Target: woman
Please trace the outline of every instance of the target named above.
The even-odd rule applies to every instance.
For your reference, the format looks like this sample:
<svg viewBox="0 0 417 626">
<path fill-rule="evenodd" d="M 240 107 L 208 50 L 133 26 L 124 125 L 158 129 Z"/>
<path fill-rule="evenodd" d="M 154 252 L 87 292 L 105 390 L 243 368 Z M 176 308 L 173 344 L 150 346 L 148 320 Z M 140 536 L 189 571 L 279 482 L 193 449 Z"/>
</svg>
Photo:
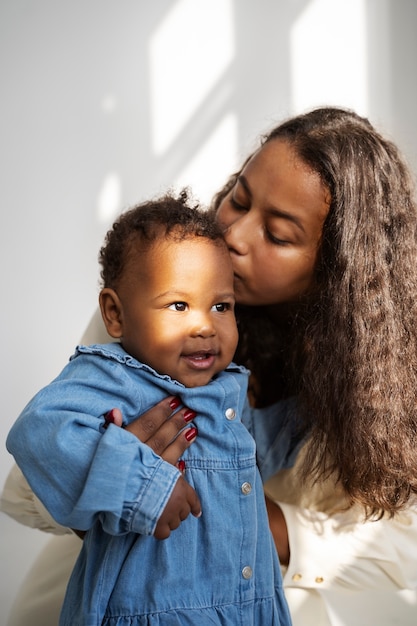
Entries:
<svg viewBox="0 0 417 626">
<path fill-rule="evenodd" d="M 370 589 L 384 589 L 386 593 L 417 586 L 417 572 L 407 558 L 417 537 L 415 510 L 407 508 L 416 491 L 415 433 L 417 428 L 415 398 L 417 363 L 416 305 L 417 301 L 417 212 L 408 172 L 395 147 L 374 130 L 368 121 L 351 112 L 333 108 L 322 108 L 292 119 L 274 129 L 215 199 L 214 206 L 225 233 L 234 265 L 240 341 L 236 359 L 252 369 L 251 401 L 257 409 L 249 426 L 255 433 L 261 470 L 267 478 L 271 470 L 283 466 L 293 445 L 282 433 L 278 441 L 267 440 L 268 429 L 282 406 L 293 401 L 291 437 L 297 427 L 308 443 L 303 449 L 302 482 L 314 475 L 316 488 L 338 487 L 343 494 L 329 509 L 310 514 L 293 504 L 283 504 L 282 509 L 269 500 L 270 519 L 282 563 L 288 564 L 290 609 L 296 624 L 304 608 L 298 598 L 291 605 L 291 591 L 306 591 L 314 600 L 312 624 L 347 624 L 338 606 L 351 606 L 351 591 Z M 343 561 L 338 569 L 332 568 L 328 580 L 316 575 L 314 585 L 297 570 L 305 548 L 300 537 L 314 535 L 319 544 L 322 531 L 325 545 L 332 538 L 331 562 Z M 372 616 L 362 614 L 363 623 L 393 624 L 373 606 Z M 409 624 L 416 609 L 410 603 L 400 616 L 401 624 Z M 297 526 L 289 528 L 289 543 L 284 514 Z M 372 543 L 363 541 L 363 527 Z M 346 528 L 351 540 L 346 547 Z M 388 517 L 404 510 L 401 517 Z M 408 526 L 404 534 L 404 515 Z"/>
</svg>

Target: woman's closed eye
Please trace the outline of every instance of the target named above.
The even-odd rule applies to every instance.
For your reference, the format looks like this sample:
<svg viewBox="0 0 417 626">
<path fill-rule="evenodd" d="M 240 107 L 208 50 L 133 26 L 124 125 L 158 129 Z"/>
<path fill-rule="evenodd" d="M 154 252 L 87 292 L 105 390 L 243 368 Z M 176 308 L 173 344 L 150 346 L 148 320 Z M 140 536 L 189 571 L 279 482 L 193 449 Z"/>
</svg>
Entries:
<svg viewBox="0 0 417 626">
<path fill-rule="evenodd" d="M 249 207 L 245 206 L 246 205 L 239 203 L 232 195 L 230 198 L 230 203 L 235 211 L 248 211 L 249 209 Z"/>
<path fill-rule="evenodd" d="M 276 245 L 282 246 L 286 246 L 292 244 L 290 243 L 292 242 L 287 239 L 282 239 L 273 235 L 268 229 L 265 230 L 266 236 L 270 242 Z"/>
</svg>

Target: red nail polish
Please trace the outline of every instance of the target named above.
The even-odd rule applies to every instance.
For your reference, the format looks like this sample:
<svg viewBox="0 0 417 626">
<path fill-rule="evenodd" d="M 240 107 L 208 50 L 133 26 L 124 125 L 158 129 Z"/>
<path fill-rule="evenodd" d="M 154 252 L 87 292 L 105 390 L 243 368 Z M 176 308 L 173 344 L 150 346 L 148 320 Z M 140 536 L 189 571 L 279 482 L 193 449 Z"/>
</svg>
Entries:
<svg viewBox="0 0 417 626">
<path fill-rule="evenodd" d="M 181 473 L 184 473 L 186 468 L 186 464 L 184 460 L 180 459 L 177 464 L 178 468 Z"/>
<path fill-rule="evenodd" d="M 198 432 L 196 427 L 192 427 L 186 431 L 184 436 L 187 441 L 190 441 L 196 437 Z"/>
<path fill-rule="evenodd" d="M 178 397 L 174 397 L 169 403 L 170 408 L 173 410 L 179 407 L 181 403 L 180 399 Z"/>
<path fill-rule="evenodd" d="M 114 423 L 114 414 L 113 409 L 106 413 L 104 417 L 105 421 L 107 424 L 112 423 Z"/>
<path fill-rule="evenodd" d="M 193 420 L 196 416 L 197 415 L 196 412 L 190 409 L 186 409 L 183 416 L 184 421 L 187 423 Z"/>
</svg>

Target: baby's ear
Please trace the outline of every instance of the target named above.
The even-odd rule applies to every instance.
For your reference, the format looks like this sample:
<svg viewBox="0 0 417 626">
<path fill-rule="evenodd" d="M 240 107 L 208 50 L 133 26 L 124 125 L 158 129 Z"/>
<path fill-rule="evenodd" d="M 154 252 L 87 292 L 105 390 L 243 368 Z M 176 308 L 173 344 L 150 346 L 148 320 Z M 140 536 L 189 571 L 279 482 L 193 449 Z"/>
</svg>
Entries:
<svg viewBox="0 0 417 626">
<path fill-rule="evenodd" d="M 119 338 L 123 335 L 122 320 L 122 305 L 116 292 L 110 288 L 105 288 L 101 290 L 99 297 L 99 301 L 102 317 L 108 333 L 112 338 Z"/>
</svg>

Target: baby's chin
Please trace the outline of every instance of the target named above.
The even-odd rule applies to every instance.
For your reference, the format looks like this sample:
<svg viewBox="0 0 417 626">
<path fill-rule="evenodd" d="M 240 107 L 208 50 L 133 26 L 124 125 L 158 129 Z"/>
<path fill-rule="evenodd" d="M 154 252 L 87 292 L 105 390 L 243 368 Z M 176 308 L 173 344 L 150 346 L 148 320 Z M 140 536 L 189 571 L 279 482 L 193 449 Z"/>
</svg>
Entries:
<svg viewBox="0 0 417 626">
<path fill-rule="evenodd" d="M 232 360 L 220 368 L 211 369 L 211 370 L 197 372 L 183 373 L 179 374 L 175 379 L 186 387 L 191 388 L 202 387 L 208 384 L 213 380 L 215 380 L 219 373 L 225 369 L 229 364 Z"/>
<path fill-rule="evenodd" d="M 210 383 L 211 380 L 215 379 L 219 372 L 215 372 L 217 373 L 211 375 L 185 376 L 177 376 L 176 380 L 188 388 L 192 388 L 201 387 L 205 386 Z"/>
</svg>

